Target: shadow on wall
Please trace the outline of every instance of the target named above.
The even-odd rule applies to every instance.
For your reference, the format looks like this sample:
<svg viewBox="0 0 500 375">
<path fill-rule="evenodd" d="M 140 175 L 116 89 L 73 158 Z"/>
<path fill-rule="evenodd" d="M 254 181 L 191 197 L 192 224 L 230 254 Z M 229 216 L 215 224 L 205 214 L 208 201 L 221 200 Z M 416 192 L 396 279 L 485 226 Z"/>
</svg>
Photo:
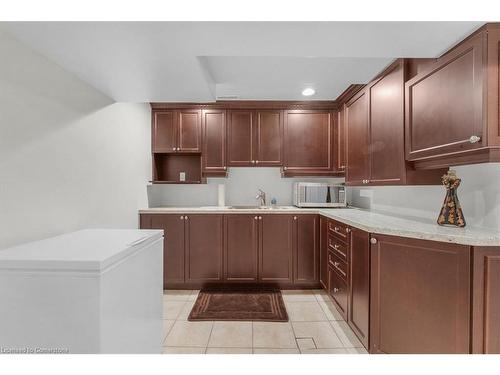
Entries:
<svg viewBox="0 0 500 375">
<path fill-rule="evenodd" d="M 22 147 L 26 147 L 31 142 L 47 136 L 58 129 L 113 103 L 111 99 L 80 80 L 57 65 L 24 46 L 17 40 L 4 31 L 0 30 L 0 98 L 0 161 L 13 152 L 19 152 Z"/>
<path fill-rule="evenodd" d="M 0 228 L 0 249 L 17 244 L 83 228 L 138 228 L 137 210 L 147 206 L 146 186 L 151 177 L 150 142 L 150 109 L 146 103 L 114 103 L 111 99 L 0 30 Z"/>
</svg>

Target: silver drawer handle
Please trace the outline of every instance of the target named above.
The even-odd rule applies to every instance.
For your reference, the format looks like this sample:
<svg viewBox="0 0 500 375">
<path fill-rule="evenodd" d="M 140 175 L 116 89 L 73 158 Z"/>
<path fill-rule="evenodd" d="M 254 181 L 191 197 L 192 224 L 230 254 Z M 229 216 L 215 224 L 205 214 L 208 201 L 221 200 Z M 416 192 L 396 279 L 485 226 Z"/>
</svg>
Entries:
<svg viewBox="0 0 500 375">
<path fill-rule="evenodd" d="M 341 290 L 338 288 L 334 288 L 333 291 L 335 293 L 339 292 Z"/>
</svg>

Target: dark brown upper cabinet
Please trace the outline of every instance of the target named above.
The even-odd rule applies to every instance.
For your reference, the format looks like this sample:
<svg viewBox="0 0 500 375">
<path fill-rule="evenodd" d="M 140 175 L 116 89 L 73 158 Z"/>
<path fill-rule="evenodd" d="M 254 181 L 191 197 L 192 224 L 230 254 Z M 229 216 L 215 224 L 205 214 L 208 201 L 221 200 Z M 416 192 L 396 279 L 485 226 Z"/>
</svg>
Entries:
<svg viewBox="0 0 500 375">
<path fill-rule="evenodd" d="M 222 109 L 204 109 L 202 112 L 202 132 L 203 174 L 209 176 L 225 176 L 227 171 L 226 160 L 226 111 Z"/>
<path fill-rule="evenodd" d="M 255 164 L 262 166 L 282 166 L 282 153 L 283 115 L 283 111 L 279 110 L 257 110 L 255 113 L 255 130 L 253 135 L 255 136 Z"/>
<path fill-rule="evenodd" d="M 153 122 L 152 149 L 154 153 L 187 152 L 192 153 L 197 152 L 201 152 L 201 111 L 198 109 L 183 109 L 179 110 L 153 110 Z"/>
<path fill-rule="evenodd" d="M 333 148 L 334 154 L 334 171 L 344 173 L 346 169 L 346 135 L 345 112 L 345 107 L 346 106 L 342 105 L 338 112 L 334 112 L 333 116 L 336 116 L 337 120 L 335 125 L 334 136 L 334 144 Z"/>
<path fill-rule="evenodd" d="M 283 114 L 281 110 L 228 110 L 227 134 L 228 166 L 280 166 L 282 162 L 282 138 Z"/>
<path fill-rule="evenodd" d="M 498 24 L 485 26 L 432 63 L 428 65 L 406 83 L 406 121 L 406 159 L 413 161 L 416 169 L 426 169 L 494 161 L 500 161 L 499 100 L 499 53 L 500 29 Z"/>
<path fill-rule="evenodd" d="M 348 159 L 347 164 L 346 181 L 347 185 L 392 185 L 415 184 L 439 184 L 441 176 L 446 172 L 442 169 L 431 171 L 416 171 L 411 164 L 406 162 L 404 150 L 404 85 L 406 73 L 406 63 L 405 59 L 399 59 L 391 65 L 346 104 L 347 137 Z"/>
<path fill-rule="evenodd" d="M 370 147 L 368 113 L 368 97 L 367 90 L 363 90 L 354 96 L 346 105 L 346 109 L 345 118 L 347 130 L 347 158 L 346 185 L 361 185 L 366 183 L 369 175 L 369 151 Z"/>
<path fill-rule="evenodd" d="M 332 113 L 328 110 L 287 110 L 285 113 L 284 132 L 284 156 L 283 173 L 285 176 L 304 175 L 333 175 L 333 119 Z"/>
</svg>

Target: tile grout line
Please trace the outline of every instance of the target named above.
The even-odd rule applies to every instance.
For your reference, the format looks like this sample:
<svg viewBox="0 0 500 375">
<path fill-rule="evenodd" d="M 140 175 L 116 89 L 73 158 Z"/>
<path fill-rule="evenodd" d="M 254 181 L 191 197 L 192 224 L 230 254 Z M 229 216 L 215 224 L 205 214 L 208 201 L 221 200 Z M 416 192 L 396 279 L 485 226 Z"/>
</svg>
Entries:
<svg viewBox="0 0 500 375">
<path fill-rule="evenodd" d="M 213 330 L 214 329 L 215 321 L 212 321 L 212 325 L 208 340 L 206 345 L 204 354 L 207 354 L 207 352 L 209 345 Z"/>
</svg>

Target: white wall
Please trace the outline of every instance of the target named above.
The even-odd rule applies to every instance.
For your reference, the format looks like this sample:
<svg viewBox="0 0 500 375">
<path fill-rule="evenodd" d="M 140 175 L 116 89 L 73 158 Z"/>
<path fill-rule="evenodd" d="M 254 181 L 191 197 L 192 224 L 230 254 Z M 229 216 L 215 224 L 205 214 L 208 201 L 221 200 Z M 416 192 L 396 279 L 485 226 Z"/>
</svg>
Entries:
<svg viewBox="0 0 500 375">
<path fill-rule="evenodd" d="M 81 228 L 90 227 L 137 228 L 137 209 L 147 206 L 147 183 L 150 179 L 150 113 L 148 104 L 115 104 L 108 98 L 63 69 L 24 46 L 4 32 L 0 31 L 0 248 Z"/>
<path fill-rule="evenodd" d="M 148 187 L 149 197 L 149 203 L 151 207 L 166 206 L 193 206 L 216 205 L 218 201 L 218 184 L 224 184 L 226 193 L 226 205 L 255 205 L 259 203 L 255 198 L 259 188 L 266 192 L 267 203 L 270 204 L 272 197 L 276 198 L 278 205 L 292 205 L 292 184 L 296 181 L 320 181 L 341 182 L 345 179 L 297 178 L 281 178 L 279 167 L 251 168 L 237 167 L 239 168 L 229 168 L 227 178 L 209 178 L 207 184 L 197 185 L 154 185 Z"/>
<path fill-rule="evenodd" d="M 458 191 L 458 196 L 463 210 L 467 225 L 485 227 L 500 231 L 500 163 L 493 163 L 489 164 L 481 164 L 457 167 L 453 168 L 462 181 Z M 378 211 L 427 219 L 436 220 L 445 196 L 444 186 L 409 186 L 402 187 L 351 188 L 351 200 L 353 205 Z"/>
</svg>

